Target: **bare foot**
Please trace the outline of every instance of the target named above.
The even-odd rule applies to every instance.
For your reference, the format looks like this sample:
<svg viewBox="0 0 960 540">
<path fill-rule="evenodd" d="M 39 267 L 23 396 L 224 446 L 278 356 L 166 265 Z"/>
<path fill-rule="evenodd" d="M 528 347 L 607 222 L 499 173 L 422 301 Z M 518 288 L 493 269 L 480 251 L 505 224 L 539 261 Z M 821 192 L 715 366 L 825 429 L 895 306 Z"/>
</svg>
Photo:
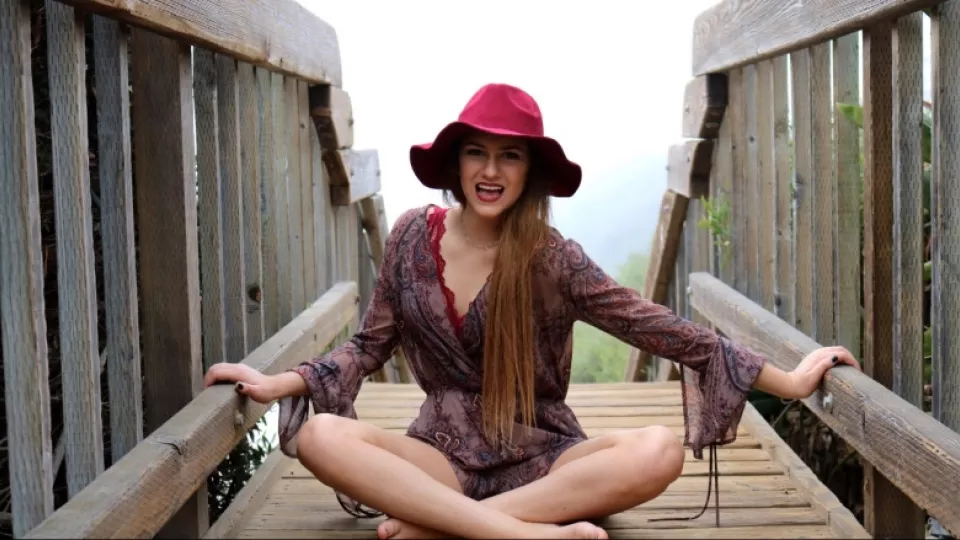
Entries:
<svg viewBox="0 0 960 540">
<path fill-rule="evenodd" d="M 377 531 L 379 540 L 424 539 L 431 539 L 450 538 L 450 535 L 445 535 L 437 531 L 430 529 L 394 518 L 390 518 L 381 523 L 378 527 Z"/>
<path fill-rule="evenodd" d="M 550 538 L 579 539 L 607 539 L 608 536 L 605 530 L 588 522 L 579 522 L 564 526 L 553 526 L 553 531 L 542 531 Z"/>
</svg>

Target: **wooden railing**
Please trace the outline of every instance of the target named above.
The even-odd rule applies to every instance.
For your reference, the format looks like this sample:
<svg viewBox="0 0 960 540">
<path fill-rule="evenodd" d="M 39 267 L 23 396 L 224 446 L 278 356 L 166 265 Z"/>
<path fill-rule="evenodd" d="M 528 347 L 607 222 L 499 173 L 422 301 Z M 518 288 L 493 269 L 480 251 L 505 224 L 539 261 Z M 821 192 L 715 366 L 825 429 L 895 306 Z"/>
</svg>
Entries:
<svg viewBox="0 0 960 540">
<path fill-rule="evenodd" d="M 864 519 L 867 530 L 875 536 L 923 537 L 926 519 L 960 535 L 956 486 L 960 484 L 960 310 L 960 213 L 955 211 L 960 190 L 960 130 L 960 1 L 839 0 L 793 3 L 771 0 L 740 2 L 727 0 L 702 14 L 695 23 L 693 73 L 684 102 L 684 141 L 670 149 L 668 189 L 653 246 L 645 292 L 647 296 L 754 348 L 787 370 L 818 344 L 842 344 L 863 360 L 864 376 L 847 369 L 829 373 L 821 389 L 803 403 L 864 459 Z M 625 377 L 629 380 L 677 377 L 671 365 L 634 351 Z M 931 44 L 932 101 L 924 101 L 923 41 Z M 931 32 L 925 36 L 924 19 L 929 18 Z"/>
<path fill-rule="evenodd" d="M 0 505 L 9 500 L 12 511 L 0 510 L 16 536 L 202 536 L 209 526 L 205 480 L 268 408 L 238 397 L 231 388 L 202 389 L 203 368 L 220 361 L 242 362 L 273 374 L 317 354 L 355 328 L 369 298 L 387 234 L 376 150 L 353 150 L 352 106 L 342 87 L 339 47 L 334 29 L 292 0 L 201 0 L 185 2 L 79 0 L 46 2 L 42 9 L 25 0 L 1 0 L 0 5 L 0 203 L 0 319 L 3 360 L 6 459 L 0 459 L 10 489 L 0 489 Z M 410 380 L 401 354 L 374 377 L 381 380 Z M 51 392 L 50 369 L 59 366 L 58 384 Z M 109 409 L 109 426 L 102 426 L 103 406 Z M 65 466 L 66 495 L 58 490 Z M 49 107 L 33 100 L 49 94 Z"/>
</svg>

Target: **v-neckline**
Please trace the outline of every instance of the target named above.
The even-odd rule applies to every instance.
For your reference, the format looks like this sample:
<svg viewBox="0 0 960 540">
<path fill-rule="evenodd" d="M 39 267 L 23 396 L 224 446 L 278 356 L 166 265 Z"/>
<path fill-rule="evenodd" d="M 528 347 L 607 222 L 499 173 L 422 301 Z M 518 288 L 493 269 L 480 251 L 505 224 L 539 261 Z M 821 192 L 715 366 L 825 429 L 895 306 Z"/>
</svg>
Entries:
<svg viewBox="0 0 960 540">
<path fill-rule="evenodd" d="M 431 205 L 427 210 L 426 218 L 428 226 L 430 247 L 434 260 L 438 284 L 444 296 L 448 321 L 454 329 L 455 334 L 459 337 L 464 323 L 474 309 L 480 299 L 486 294 L 490 281 L 491 275 L 487 276 L 486 280 L 477 293 L 470 301 L 465 312 L 461 314 L 456 307 L 456 298 L 454 292 L 447 286 L 444 274 L 446 262 L 441 252 L 440 242 L 446 231 L 446 219 L 449 209 Z"/>
</svg>

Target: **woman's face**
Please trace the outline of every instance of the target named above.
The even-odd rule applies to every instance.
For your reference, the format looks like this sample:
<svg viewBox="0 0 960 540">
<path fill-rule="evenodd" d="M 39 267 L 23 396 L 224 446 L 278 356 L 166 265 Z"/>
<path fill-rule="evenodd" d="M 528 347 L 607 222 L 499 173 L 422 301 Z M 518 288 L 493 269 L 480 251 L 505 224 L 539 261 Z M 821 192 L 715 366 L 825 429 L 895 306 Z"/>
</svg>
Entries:
<svg viewBox="0 0 960 540">
<path fill-rule="evenodd" d="M 527 142 L 521 138 L 507 137 L 479 133 L 470 136 L 463 141 L 459 154 L 460 183 L 468 205 L 480 218 L 497 219 L 518 200 L 524 189 L 530 164 L 530 157 Z"/>
</svg>

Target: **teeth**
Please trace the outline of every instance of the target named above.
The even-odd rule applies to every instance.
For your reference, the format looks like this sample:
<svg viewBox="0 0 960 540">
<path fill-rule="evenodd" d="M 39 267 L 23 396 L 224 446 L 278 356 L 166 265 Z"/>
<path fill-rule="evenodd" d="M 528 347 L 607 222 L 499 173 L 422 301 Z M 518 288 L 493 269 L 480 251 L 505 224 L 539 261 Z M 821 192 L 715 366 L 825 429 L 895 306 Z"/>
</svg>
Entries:
<svg viewBox="0 0 960 540">
<path fill-rule="evenodd" d="M 490 185 L 478 184 L 477 187 L 478 190 L 493 192 L 498 193 L 503 191 L 504 187 L 494 185 Z"/>
</svg>

